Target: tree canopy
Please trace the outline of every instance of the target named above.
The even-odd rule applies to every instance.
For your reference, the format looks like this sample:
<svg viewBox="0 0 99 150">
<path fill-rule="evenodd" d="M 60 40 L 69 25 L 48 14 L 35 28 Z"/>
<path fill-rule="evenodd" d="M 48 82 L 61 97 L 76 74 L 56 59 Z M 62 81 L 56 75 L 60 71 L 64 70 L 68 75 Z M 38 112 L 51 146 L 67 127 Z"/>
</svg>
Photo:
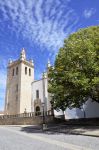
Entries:
<svg viewBox="0 0 99 150">
<path fill-rule="evenodd" d="M 54 108 L 58 108 L 64 110 L 68 107 L 70 108 L 77 107 L 81 107 L 81 105 L 87 101 L 89 97 L 94 101 L 95 101 L 99 102 L 99 26 L 92 26 L 94 27 L 84 28 L 86 29 L 81 29 L 77 32 L 72 34 L 66 39 L 64 41 L 64 46 L 60 49 L 58 54 L 56 57 L 55 61 L 54 66 L 49 69 L 49 75 L 48 73 L 49 80 L 49 84 L 48 91 L 51 93 L 52 97 L 52 102 L 54 106 Z"/>
</svg>

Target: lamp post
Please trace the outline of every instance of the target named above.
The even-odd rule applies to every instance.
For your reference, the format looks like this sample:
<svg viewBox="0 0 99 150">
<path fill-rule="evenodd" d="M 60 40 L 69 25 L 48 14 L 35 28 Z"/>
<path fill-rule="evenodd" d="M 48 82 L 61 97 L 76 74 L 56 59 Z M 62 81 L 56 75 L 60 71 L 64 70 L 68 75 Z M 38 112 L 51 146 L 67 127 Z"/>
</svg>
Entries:
<svg viewBox="0 0 99 150">
<path fill-rule="evenodd" d="M 52 98 L 50 102 L 51 104 L 51 114 L 54 118 L 54 107 L 53 109 L 54 103 L 54 94 L 52 92 L 51 96 Z"/>
<path fill-rule="evenodd" d="M 27 111 L 25 107 L 24 112 L 25 117 L 26 117 Z"/>
<path fill-rule="evenodd" d="M 86 118 L 86 115 L 84 106 L 83 106 L 84 118 Z"/>
<path fill-rule="evenodd" d="M 45 118 L 45 114 L 44 109 L 45 103 L 43 101 L 42 105 L 43 115 L 43 119 L 42 128 L 43 130 L 46 129 Z"/>
</svg>

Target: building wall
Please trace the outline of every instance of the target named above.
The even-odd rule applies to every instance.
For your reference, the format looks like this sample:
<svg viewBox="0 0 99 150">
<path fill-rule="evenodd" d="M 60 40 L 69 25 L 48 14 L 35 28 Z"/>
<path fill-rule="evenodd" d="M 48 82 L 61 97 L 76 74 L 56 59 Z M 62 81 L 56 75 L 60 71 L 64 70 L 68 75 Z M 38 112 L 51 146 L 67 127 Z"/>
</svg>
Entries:
<svg viewBox="0 0 99 150">
<path fill-rule="evenodd" d="M 70 119 L 85 118 L 94 118 L 99 117 L 99 103 L 95 102 L 91 102 L 93 101 L 90 99 L 82 106 L 82 109 L 77 108 L 69 109 L 68 107 L 64 113 L 65 115 L 65 119 Z M 55 115 L 58 116 L 59 115 L 63 115 L 62 111 L 56 112 L 58 111 L 55 111 Z"/>
<path fill-rule="evenodd" d="M 32 84 L 32 97 L 33 101 L 36 100 L 36 90 L 39 90 L 39 100 L 40 98 L 42 103 L 43 101 L 43 85 L 42 80 L 37 80 L 39 81 L 34 81 Z"/>
<path fill-rule="evenodd" d="M 84 107 L 85 112 L 86 116 L 86 118 L 90 118 L 99 117 L 99 103 L 95 102 L 92 102 L 90 98 L 85 104 Z"/>
<path fill-rule="evenodd" d="M 23 63 L 21 63 L 21 78 L 20 93 L 20 113 L 23 113 L 26 109 L 27 112 L 31 112 L 31 93 L 32 95 L 31 90 L 31 83 L 33 82 L 34 78 L 34 68 L 27 65 Z M 29 76 L 29 67 L 31 70 L 31 76 Z M 25 67 L 27 67 L 27 74 L 25 74 Z"/>
<path fill-rule="evenodd" d="M 46 110 L 49 111 L 51 110 L 51 105 L 50 100 L 51 102 L 51 96 L 50 95 L 52 94 L 48 93 L 48 79 L 46 79 L 45 82 L 45 96 L 46 106 Z"/>
<path fill-rule="evenodd" d="M 84 106 L 83 104 L 83 109 L 76 108 L 72 109 L 73 110 L 67 109 L 65 112 L 65 116 L 67 119 L 80 118 L 85 118 L 83 117 L 88 118 L 92 118 L 99 117 L 99 103 L 96 102 L 92 102 L 90 98 L 85 104 Z"/>
<path fill-rule="evenodd" d="M 24 111 L 31 112 L 31 84 L 34 80 L 34 69 L 33 65 L 29 62 L 25 60 L 24 61 L 18 60 L 13 62 L 8 65 L 7 78 L 6 92 L 5 105 L 5 113 L 8 114 L 14 114 L 23 113 Z M 25 67 L 27 67 L 27 74 L 25 74 Z M 16 74 L 16 69 L 18 66 L 18 74 Z M 29 77 L 29 69 L 31 69 L 31 74 Z M 13 74 L 13 68 L 14 70 L 14 77 Z"/>
<path fill-rule="evenodd" d="M 44 92 L 44 91 L 43 87 L 44 89 L 43 84 L 42 78 L 41 80 L 35 81 L 32 83 L 32 111 L 35 112 L 37 106 L 38 106 L 40 107 L 40 111 L 42 111 L 42 104 L 44 101 L 44 94 L 43 96 Z M 36 97 L 36 93 L 37 89 L 39 92 L 39 98 Z"/>
<path fill-rule="evenodd" d="M 50 109 L 48 93 L 47 88 L 48 85 L 46 84 L 48 84 L 47 79 L 48 78 L 42 78 L 41 80 L 35 81 L 32 83 L 32 110 L 34 113 L 35 109 L 35 108 L 37 105 L 40 106 L 40 110 L 42 111 L 42 104 L 44 101 L 45 105 L 44 107 L 45 111 L 49 111 Z M 40 91 L 39 92 L 39 101 L 36 97 L 36 90 Z M 36 103 L 36 105 L 33 104 Z"/>
<path fill-rule="evenodd" d="M 20 98 L 19 100 L 20 94 L 20 89 L 17 90 L 17 84 L 19 88 L 20 86 L 20 79 L 21 65 L 19 64 L 14 64 L 16 65 L 13 64 L 12 66 L 8 66 L 7 82 L 6 97 L 5 109 L 6 113 L 11 114 L 19 113 L 19 102 Z M 16 67 L 18 67 L 18 75 L 16 75 Z M 13 68 L 14 70 L 14 77 L 13 74 Z"/>
</svg>

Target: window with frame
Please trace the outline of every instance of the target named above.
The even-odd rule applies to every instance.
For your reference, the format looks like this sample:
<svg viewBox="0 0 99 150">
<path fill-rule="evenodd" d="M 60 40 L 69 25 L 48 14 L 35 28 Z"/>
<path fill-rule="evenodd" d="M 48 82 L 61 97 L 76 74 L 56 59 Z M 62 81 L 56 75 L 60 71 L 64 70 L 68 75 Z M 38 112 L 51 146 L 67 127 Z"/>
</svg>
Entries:
<svg viewBox="0 0 99 150">
<path fill-rule="evenodd" d="M 18 75 L 18 67 L 16 67 L 16 75 Z"/>
<path fill-rule="evenodd" d="M 12 76 L 14 76 L 14 68 L 12 71 Z"/>
<path fill-rule="evenodd" d="M 31 69 L 29 67 L 29 76 L 31 76 Z"/>
<path fill-rule="evenodd" d="M 27 74 L 27 67 L 25 67 L 25 74 Z"/>
<path fill-rule="evenodd" d="M 38 100 L 39 96 L 39 90 L 36 90 L 36 97 Z"/>
</svg>

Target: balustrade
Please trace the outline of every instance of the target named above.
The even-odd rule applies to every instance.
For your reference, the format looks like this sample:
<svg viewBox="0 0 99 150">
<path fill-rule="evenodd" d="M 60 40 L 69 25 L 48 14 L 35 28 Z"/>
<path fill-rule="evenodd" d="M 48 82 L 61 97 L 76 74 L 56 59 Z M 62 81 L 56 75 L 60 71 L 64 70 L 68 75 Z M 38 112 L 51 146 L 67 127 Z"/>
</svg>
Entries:
<svg viewBox="0 0 99 150">
<path fill-rule="evenodd" d="M 1 115 L 0 118 L 1 119 L 14 118 L 20 118 L 24 117 L 22 118 L 28 117 L 29 118 L 37 116 L 42 116 L 43 114 L 44 113 L 37 111 L 39 112 L 32 112 L 26 113 L 28 112 L 23 113 L 10 115 L 11 114 Z M 49 116 L 47 115 L 52 115 L 48 112 L 44 112 L 45 114 L 45 115 Z"/>
</svg>

